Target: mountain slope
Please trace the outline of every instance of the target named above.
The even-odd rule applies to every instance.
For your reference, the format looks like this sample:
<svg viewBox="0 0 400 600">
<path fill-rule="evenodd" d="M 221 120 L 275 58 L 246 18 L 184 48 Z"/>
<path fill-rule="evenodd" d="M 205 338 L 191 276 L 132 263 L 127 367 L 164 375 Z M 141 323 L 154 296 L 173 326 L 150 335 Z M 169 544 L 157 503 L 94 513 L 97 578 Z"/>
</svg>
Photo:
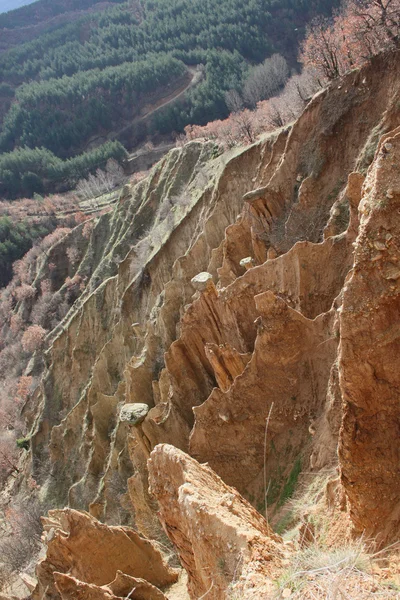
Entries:
<svg viewBox="0 0 400 600">
<path fill-rule="evenodd" d="M 0 5 L 0 13 L 5 13 L 19 8 L 32 3 L 36 1 L 37 0 L 3 0 Z"/>
<path fill-rule="evenodd" d="M 63 159 L 71 157 L 118 135 L 119 130 L 128 129 L 130 134 L 121 140 L 130 149 L 150 137 L 157 141 L 162 136 L 174 136 L 188 124 L 203 123 L 228 116 L 229 112 L 225 99 L 226 91 L 241 89 L 251 66 L 262 61 L 275 52 L 285 55 L 290 64 L 295 66 L 299 43 L 311 18 L 318 14 L 329 14 L 337 4 L 337 0 L 315 0 L 306 6 L 302 0 L 284 0 L 278 4 L 272 0 L 253 0 L 248 4 L 238 0 L 208 1 L 170 0 L 98 3 L 94 0 L 59 2 L 40 1 L 0 18 L 1 43 L 6 51 L 0 55 L 0 116 L 4 116 L 0 136 L 0 151 L 8 153 L 19 147 L 39 148 L 44 147 Z M 197 67 L 202 76 L 186 93 L 145 121 L 139 118 L 147 105 L 157 105 L 160 99 L 187 85 L 190 70 Z M 283 69 L 287 76 L 287 64 Z M 33 171 L 37 176 L 37 165 Z"/>
<path fill-rule="evenodd" d="M 400 52 L 380 54 L 360 70 L 355 69 L 314 96 L 298 120 L 251 145 L 222 152 L 213 141 L 195 141 L 170 151 L 139 184 L 124 186 L 113 211 L 69 231 L 30 262 L 28 274 L 18 265 L 13 286 L 3 295 L 0 366 L 6 390 L 11 377 L 19 381 L 17 400 L 25 425 L 18 443 L 23 450 L 12 465 L 3 496 L 8 509 L 26 511 L 35 500 L 55 509 L 45 521 L 47 554 L 40 562 L 34 600 L 107 598 L 118 600 L 132 591 L 140 577 L 149 597 L 175 599 L 165 588 L 175 576 L 162 566 L 158 542 L 169 551 L 167 534 L 187 571 L 190 596 L 226 600 L 235 585 L 246 599 L 267 597 L 283 569 L 309 550 L 309 573 L 299 566 L 283 580 L 281 597 L 327 598 L 316 578 L 328 570 L 314 557 L 316 539 L 340 548 L 355 535 L 380 548 L 398 540 L 400 497 L 398 411 L 400 360 L 398 321 L 400 306 L 400 90 Z M 272 530 L 286 506 L 286 525 L 292 518 L 290 500 L 307 477 L 313 479 L 322 514 L 315 516 L 313 499 L 303 505 L 286 542 Z M 326 588 L 338 590 L 343 583 L 365 600 L 374 581 L 351 576 L 361 549 L 358 545 L 344 577 Z M 148 569 L 135 573 L 136 552 L 131 551 L 132 542 L 159 558 L 161 578 L 154 579 Z M 50 299 L 67 309 L 56 327 L 48 326 L 45 318 L 57 313 Z M 311 590 L 309 595 L 291 585 L 300 572 Z M 396 598 L 396 591 L 388 585 L 381 597 Z M 4 427 L 2 443 L 14 430 Z M 330 565 L 344 564 L 343 554 Z"/>
<path fill-rule="evenodd" d="M 219 156 L 214 143 L 194 142 L 171 151 L 139 185 L 125 187 L 114 212 L 100 217 L 89 239 L 83 239 L 81 225 L 41 258 L 33 285 L 40 295 L 40 284 L 50 276 L 49 264 L 60 259 L 58 285 L 63 284 L 61 273 L 87 282 L 63 323 L 49 335 L 43 384 L 34 398 L 38 409 L 32 422 L 32 450 L 40 462 L 51 438 L 53 473 L 48 485 L 60 485 L 74 507 L 85 507 L 90 499 L 99 501 L 107 495 L 106 473 L 125 444 L 126 426 L 118 423 L 116 412 L 118 401 L 147 402 L 151 410 L 137 431 L 142 437 L 131 458 L 139 461 L 148 443 L 152 448 L 160 441 L 173 442 L 210 464 L 221 476 L 257 502 L 261 497 L 263 425 L 270 404 L 260 390 L 277 389 L 282 396 L 270 420 L 277 453 L 285 449 L 288 422 L 295 437 L 285 455 L 286 470 L 295 464 L 299 452 L 307 463 L 311 450 L 305 450 L 310 419 L 323 425 L 327 390 L 339 338 L 336 329 L 341 288 L 353 262 L 353 244 L 358 224 L 352 211 L 380 133 L 391 131 L 398 125 L 398 54 L 375 58 L 372 65 L 353 73 L 316 96 L 293 127 L 265 138 L 250 147 Z M 115 430 L 103 430 L 101 405 L 108 402 Z M 72 263 L 64 257 L 68 244 L 79 247 L 80 260 Z M 81 454 L 79 447 L 94 443 L 95 454 Z M 302 223 L 313 218 L 315 225 L 304 237 Z M 271 478 L 279 472 L 275 456 L 271 455 Z M 234 434 L 237 422 L 243 423 L 241 444 Z M 314 465 L 331 459 L 314 451 Z M 116 503 L 111 496 L 101 504 L 106 512 Z M 88 429 L 77 431 L 83 415 L 87 415 Z M 202 271 L 212 274 L 204 281 L 192 278 Z M 88 477 L 92 480 L 84 499 L 80 494 Z M 25 302 L 15 307 L 29 312 L 33 306 Z M 275 496 L 285 481 L 276 480 Z M 66 452 L 65 439 L 75 440 Z M 284 384 L 280 369 L 288 374 Z M 292 363 L 285 363 L 289 351 Z M 272 330 L 261 324 L 271 322 Z M 319 440 L 318 428 L 313 444 Z"/>
</svg>

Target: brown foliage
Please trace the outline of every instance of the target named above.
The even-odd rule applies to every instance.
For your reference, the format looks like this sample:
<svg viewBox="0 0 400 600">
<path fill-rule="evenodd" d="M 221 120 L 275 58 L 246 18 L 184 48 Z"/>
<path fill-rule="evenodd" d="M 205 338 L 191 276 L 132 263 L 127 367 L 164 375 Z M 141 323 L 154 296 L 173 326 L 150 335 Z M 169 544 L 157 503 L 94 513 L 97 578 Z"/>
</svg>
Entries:
<svg viewBox="0 0 400 600">
<path fill-rule="evenodd" d="M 25 365 L 22 346 L 20 340 L 18 339 L 13 344 L 11 341 L 1 350 L 0 355 L 0 377 L 6 377 L 12 374 L 18 377 L 21 373 L 21 369 L 23 369 Z"/>
<path fill-rule="evenodd" d="M 245 109 L 243 111 L 231 113 L 229 117 L 223 121 L 219 120 L 213 121 L 204 126 L 192 125 L 185 126 L 185 135 L 184 142 L 200 138 L 208 140 L 215 140 L 220 142 L 226 147 L 230 148 L 241 143 L 252 143 L 255 139 L 258 132 L 256 128 L 255 112 Z"/>
<path fill-rule="evenodd" d="M 21 419 L 21 409 L 30 399 L 34 386 L 33 378 L 24 372 L 31 354 L 42 347 L 47 332 L 54 328 L 66 314 L 69 308 L 67 300 L 71 294 L 69 290 L 63 293 L 53 289 L 54 282 L 49 279 L 40 279 L 39 275 L 45 258 L 51 248 L 66 236 L 71 230 L 67 228 L 58 228 L 41 240 L 20 260 L 13 265 L 14 276 L 9 285 L 0 292 L 0 376 L 1 380 L 0 393 L 0 481 L 3 482 L 9 475 L 18 473 L 18 464 L 20 452 L 16 444 L 17 438 L 24 437 L 27 433 Z M 44 203 L 43 211 L 52 211 L 51 207 Z M 49 272 L 55 269 L 55 265 L 49 265 Z M 0 556 L 3 549 L 1 545 Z"/>
<path fill-rule="evenodd" d="M 42 326 L 44 329 L 51 330 L 61 321 L 68 312 L 69 306 L 65 299 L 63 299 L 59 291 L 54 293 L 50 290 L 43 292 L 34 306 L 31 313 L 31 317 L 32 323 Z"/>
<path fill-rule="evenodd" d="M 71 228 L 61 227 L 56 229 L 42 240 L 39 245 L 40 250 L 45 252 L 51 248 L 55 244 L 60 241 L 63 237 L 71 232 Z"/>
<path fill-rule="evenodd" d="M 82 235 L 85 239 L 89 239 L 93 230 L 94 226 L 94 222 L 93 219 L 88 221 L 87 221 L 83 227 L 82 231 Z"/>
<path fill-rule="evenodd" d="M 22 337 L 21 343 L 24 350 L 31 353 L 42 347 L 46 333 L 46 330 L 42 327 L 38 325 L 32 325 L 25 331 Z"/>
<path fill-rule="evenodd" d="M 138 171 L 131 176 L 130 181 L 133 185 L 140 182 L 141 181 L 148 176 L 149 172 L 150 171 Z"/>
<path fill-rule="evenodd" d="M 22 330 L 21 329 L 23 324 L 23 320 L 21 316 L 16 313 L 12 313 L 10 319 L 10 329 L 13 334 L 15 334 Z"/>
<path fill-rule="evenodd" d="M 68 259 L 73 266 L 77 263 L 78 263 L 81 257 L 81 254 L 77 247 L 72 246 L 72 247 L 67 248 L 66 253 Z"/>
<path fill-rule="evenodd" d="M 78 211 L 80 212 L 75 213 L 74 217 L 75 221 L 76 224 L 78 225 L 87 221 L 90 217 L 82 212 L 83 211 Z"/>
<path fill-rule="evenodd" d="M 325 77 L 330 80 L 342 75 L 349 69 L 361 65 L 381 50 L 399 47 L 400 19 L 400 0 L 346 0 L 341 9 L 332 20 L 320 18 L 313 21 L 309 29 L 301 51 L 300 60 L 305 66 L 313 66 Z"/>
<path fill-rule="evenodd" d="M 77 197 L 72 194 L 60 195 L 57 194 L 40 199 L 30 199 L 26 198 L 10 202 L 6 201 L 0 201 L 0 216 L 9 216 L 13 222 L 17 222 L 24 221 L 28 216 L 31 223 L 49 223 L 49 218 L 56 215 L 60 218 L 60 213 L 68 213 L 77 211 L 79 205 Z"/>
<path fill-rule="evenodd" d="M 30 396 L 33 380 L 32 376 L 28 376 L 23 375 L 19 379 L 17 386 L 16 394 L 15 398 L 16 402 L 21 403 L 25 403 L 29 396 Z"/>
<path fill-rule="evenodd" d="M 14 290 L 14 295 L 17 301 L 21 301 L 29 298 L 33 298 L 36 294 L 36 292 L 35 288 L 25 283 L 18 287 Z"/>
<path fill-rule="evenodd" d="M 323 84 L 323 78 L 319 77 L 315 69 L 307 68 L 301 74 L 292 76 L 287 83 L 282 93 L 278 96 L 258 103 L 255 110 L 235 110 L 225 121 L 217 120 L 209 123 L 205 126 L 190 125 L 185 128 L 185 136 L 177 142 L 183 143 L 198 138 L 218 141 L 223 146 L 229 148 L 241 144 L 253 143 L 260 133 L 267 132 L 286 125 L 297 118 L 310 98 Z M 228 95 L 228 101 L 232 101 L 231 105 L 239 106 L 237 97 L 233 94 Z"/>
</svg>

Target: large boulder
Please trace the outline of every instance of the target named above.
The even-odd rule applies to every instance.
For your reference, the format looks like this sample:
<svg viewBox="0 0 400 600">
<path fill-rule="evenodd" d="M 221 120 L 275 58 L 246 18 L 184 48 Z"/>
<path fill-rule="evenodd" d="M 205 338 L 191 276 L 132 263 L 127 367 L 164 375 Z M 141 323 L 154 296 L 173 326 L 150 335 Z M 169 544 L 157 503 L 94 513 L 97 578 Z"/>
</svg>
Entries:
<svg viewBox="0 0 400 600">
<path fill-rule="evenodd" d="M 120 412 L 120 421 L 126 422 L 130 425 L 136 425 L 142 422 L 146 416 L 150 409 L 148 405 L 143 403 L 131 403 L 123 406 Z"/>
<path fill-rule="evenodd" d="M 281 538 L 273 533 L 266 520 L 233 488 L 227 485 L 207 466 L 201 464 L 173 446 L 162 444 L 154 449 L 148 462 L 151 490 L 158 500 L 160 508 L 159 517 L 168 535 L 177 548 L 182 563 L 188 574 L 188 587 L 191 598 L 196 599 L 204 596 L 209 600 L 221 600 L 228 597 L 228 588 L 242 590 L 246 599 L 264 597 L 272 588 L 272 576 L 280 566 L 283 550 Z"/>
</svg>

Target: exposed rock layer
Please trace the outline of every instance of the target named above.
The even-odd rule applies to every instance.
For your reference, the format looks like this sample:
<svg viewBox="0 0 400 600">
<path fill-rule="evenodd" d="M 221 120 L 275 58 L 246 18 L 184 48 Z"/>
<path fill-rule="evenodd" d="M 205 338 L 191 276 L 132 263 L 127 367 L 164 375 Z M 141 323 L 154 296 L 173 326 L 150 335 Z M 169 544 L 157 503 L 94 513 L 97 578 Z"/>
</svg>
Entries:
<svg viewBox="0 0 400 600">
<path fill-rule="evenodd" d="M 204 563 L 217 567 L 195 538 L 189 518 L 204 518 L 194 476 L 202 477 L 212 496 L 226 484 L 233 485 L 261 511 L 279 506 L 292 494 L 301 468 L 316 470 L 336 463 L 339 435 L 341 476 L 356 532 L 388 539 L 399 535 L 398 460 L 398 282 L 400 278 L 397 239 L 399 235 L 398 208 L 400 194 L 398 137 L 399 111 L 400 60 L 397 53 L 376 58 L 369 67 L 351 73 L 314 97 L 293 127 L 265 137 L 251 147 L 219 155 L 215 144 L 196 142 L 170 152 L 139 185 L 125 188 L 113 213 L 99 219 L 77 272 L 88 279 L 87 287 L 61 325 L 50 335 L 43 381 L 26 415 L 32 422 L 33 473 L 45 497 L 83 509 L 110 523 L 134 521 L 140 532 L 160 536 L 156 500 L 148 491 L 147 459 L 158 444 L 168 443 L 210 465 L 217 475 L 167 445 L 152 454 L 152 488 L 161 505 L 161 516 L 189 572 L 192 597 L 207 593 L 212 582 L 196 563 L 196 552 Z M 58 589 L 66 596 L 109 586 L 119 567 L 114 565 L 106 580 L 90 581 L 67 568 L 58 579 Z M 247 519 L 256 530 L 255 512 L 232 491 L 242 515 L 229 535 L 236 536 Z M 140 419 L 119 419 L 122 405 L 143 405 Z M 226 588 L 229 578 L 222 572 L 215 575 L 215 594 Z M 163 506 L 168 497 L 175 508 L 170 522 Z M 162 462 L 170 471 L 170 487 L 163 483 Z M 97 593 L 118 595 L 110 587 Z M 121 569 L 130 576 L 151 578 Z M 262 534 L 272 543 L 269 529 Z M 374 158 L 380 136 L 385 136 Z"/>
<path fill-rule="evenodd" d="M 279 566 L 282 555 L 281 540 L 272 531 L 263 517 L 232 488 L 226 485 L 209 467 L 199 465 L 196 461 L 173 446 L 159 444 L 152 453 L 149 464 L 151 490 L 158 500 L 160 507 L 159 516 L 171 540 L 178 549 L 181 562 L 189 574 L 188 587 L 192 599 L 205 595 L 212 600 L 220 600 L 226 597 L 227 588 L 238 581 L 251 580 L 251 587 L 263 587 L 264 591 L 268 591 L 268 580 Z"/>
<path fill-rule="evenodd" d="M 163 588 L 177 580 L 177 573 L 167 566 L 156 543 L 143 538 L 131 529 L 122 527 L 110 527 L 98 522 L 88 514 L 70 509 L 50 511 L 49 517 L 43 519 L 47 549 L 46 557 L 39 564 L 37 568 L 38 585 L 33 595 L 36 600 L 52 600 L 61 597 L 71 598 L 76 591 L 77 597 L 100 598 L 104 591 L 104 598 L 111 598 L 109 591 L 117 596 L 130 586 L 129 592 L 133 590 L 135 581 L 139 579 L 140 587 L 150 593 L 153 587 Z M 103 585 L 103 590 L 95 591 Z"/>
<path fill-rule="evenodd" d="M 344 404 L 344 411 L 340 442 L 340 458 L 342 479 L 350 504 L 351 514 L 356 531 L 372 538 L 377 537 L 379 545 L 397 540 L 400 527 L 400 449 L 399 442 L 400 354 L 400 250 L 399 246 L 400 234 L 400 130 L 395 130 L 382 140 L 365 182 L 360 206 L 361 220 L 354 256 L 354 266 L 344 288 L 340 324 L 340 381 Z"/>
<path fill-rule="evenodd" d="M 134 600 L 167 600 L 165 595 L 161 591 L 144 580 L 131 577 L 118 572 L 115 580 L 108 585 L 101 586 L 85 583 L 65 574 L 55 573 L 54 577 L 57 589 L 59 592 L 62 600 L 124 600 L 127 598 Z"/>
</svg>

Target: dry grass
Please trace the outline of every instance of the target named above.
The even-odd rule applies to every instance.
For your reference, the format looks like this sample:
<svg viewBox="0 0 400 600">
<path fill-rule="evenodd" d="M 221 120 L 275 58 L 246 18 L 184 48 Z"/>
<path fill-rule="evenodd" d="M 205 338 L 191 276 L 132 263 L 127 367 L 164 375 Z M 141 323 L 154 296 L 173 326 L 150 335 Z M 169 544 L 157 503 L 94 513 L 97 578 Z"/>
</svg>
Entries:
<svg viewBox="0 0 400 600">
<path fill-rule="evenodd" d="M 313 582 L 313 586 L 322 587 L 322 582 L 328 578 L 330 580 L 334 577 L 342 580 L 348 571 L 364 572 L 368 565 L 368 561 L 362 551 L 362 547 L 354 546 L 329 550 L 322 547 L 319 544 L 315 543 L 309 547 L 297 551 L 292 558 L 290 566 L 285 570 L 277 581 L 278 592 L 277 597 L 281 597 L 282 593 L 286 590 L 290 590 L 293 597 L 299 597 L 298 594 L 303 592 L 304 588 L 308 586 L 309 582 Z"/>
<path fill-rule="evenodd" d="M 290 500 L 285 503 L 283 507 L 276 515 L 272 524 L 275 531 L 281 535 L 288 541 L 298 537 L 300 525 L 306 522 L 312 525 L 317 532 L 318 538 L 325 537 L 326 531 L 326 527 L 329 523 L 326 518 L 326 489 L 328 482 L 333 480 L 337 475 L 336 470 L 333 468 L 315 473 L 303 473 L 300 478 L 295 495 Z"/>
<path fill-rule="evenodd" d="M 400 598 L 400 589 L 390 580 L 384 581 L 379 575 L 379 569 L 377 565 L 379 557 L 368 553 L 362 541 L 338 548 L 328 549 L 316 544 L 295 553 L 289 567 L 284 571 L 276 582 L 277 588 L 276 598 L 289 598 L 293 600 L 356 600 Z"/>
<path fill-rule="evenodd" d="M 390 569 L 381 569 L 382 560 L 389 565 L 391 560 L 389 554 L 394 548 L 374 554 L 370 553 L 364 540 L 351 541 L 349 529 L 341 529 L 340 523 L 343 517 L 336 500 L 336 505 L 328 507 L 327 496 L 328 482 L 336 484 L 337 473 L 334 468 L 315 474 L 309 474 L 308 481 L 304 481 L 297 494 L 288 504 L 291 515 L 291 529 L 283 534 L 284 538 L 291 541 L 294 551 L 288 558 L 287 564 L 276 581 L 276 592 L 275 599 L 286 598 L 293 600 L 363 600 L 379 598 L 383 599 L 400 598 L 400 588 L 389 578 L 392 574 Z M 339 536 L 334 527 L 339 523 Z M 306 526 L 308 535 L 304 536 L 304 526 Z"/>
<path fill-rule="evenodd" d="M 389 578 L 385 579 L 379 565 L 382 558 L 381 554 L 369 554 L 363 542 L 359 541 L 339 548 L 325 548 L 316 543 L 305 549 L 293 552 L 286 560 L 288 564 L 275 582 L 276 589 L 273 593 L 265 587 L 255 589 L 251 585 L 247 588 L 238 588 L 233 583 L 226 596 L 230 600 L 280 600 L 286 598 L 293 600 L 380 600 L 400 599 L 400 588 Z"/>
<path fill-rule="evenodd" d="M 277 600 L 288 598 L 292 600 L 335 600 L 400 599 L 400 575 L 396 580 L 396 575 L 400 570 L 400 558 L 396 566 L 397 547 L 388 549 L 384 552 L 372 554 L 363 540 L 352 541 L 345 513 L 341 512 L 339 508 L 340 489 L 338 485 L 336 468 L 331 468 L 321 472 L 304 474 L 296 494 L 281 510 L 279 521 L 274 523 L 274 528 L 282 534 L 285 541 L 285 564 L 274 583 L 275 591 L 271 592 L 266 589 L 239 589 L 233 582 L 228 594 L 229 600 Z M 327 489 L 336 496 L 330 497 L 329 506 L 327 500 Z"/>
</svg>

